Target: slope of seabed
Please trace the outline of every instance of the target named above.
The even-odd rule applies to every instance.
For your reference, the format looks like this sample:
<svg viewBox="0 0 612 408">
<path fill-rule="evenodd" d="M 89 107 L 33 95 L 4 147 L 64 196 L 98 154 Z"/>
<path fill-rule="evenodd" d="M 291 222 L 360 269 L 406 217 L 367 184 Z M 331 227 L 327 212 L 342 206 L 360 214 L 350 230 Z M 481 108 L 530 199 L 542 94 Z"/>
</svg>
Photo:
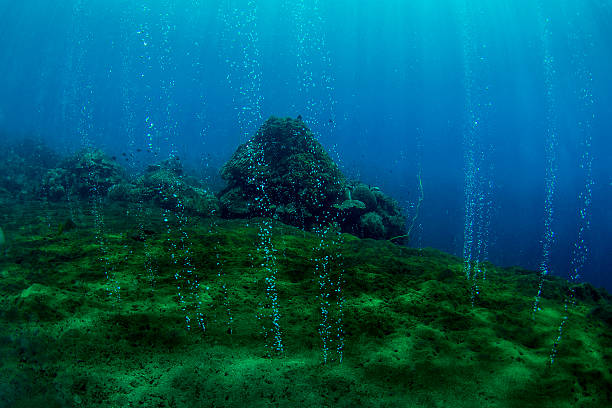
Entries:
<svg viewBox="0 0 612 408">
<path fill-rule="evenodd" d="M 358 407 L 612 407 L 612 309 L 610 295 L 585 283 L 576 287 L 578 303 L 571 311 L 554 365 L 548 366 L 550 352 L 563 311 L 567 282 L 547 276 L 538 315 L 532 316 L 533 293 L 539 282 L 537 273 L 516 268 L 500 268 L 490 265 L 474 307 L 470 299 L 471 283 L 464 280 L 462 260 L 432 249 L 411 249 L 386 242 L 345 236 L 329 247 L 341 253 L 342 263 L 331 266 L 343 274 L 342 299 L 344 339 L 344 360 L 322 364 L 319 326 L 321 314 L 317 280 L 312 260 L 320 237 L 276 222 L 272 229 L 276 260 L 278 301 L 285 353 L 270 357 L 262 334 L 261 314 L 265 312 L 265 275 L 255 245 L 261 220 L 226 220 L 192 217 L 182 228 L 169 228 L 159 209 L 111 203 L 104 208 L 105 235 L 99 240 L 87 205 L 64 205 L 41 202 L 1 203 L 0 222 L 7 238 L 0 259 L 0 401 L 8 407 Z M 198 308 L 206 319 L 206 330 L 186 330 L 184 309 L 193 310 L 194 305 L 180 305 L 175 274 L 181 263 L 171 259 L 181 232 L 191 237 L 191 275 L 199 278 Z M 113 295 L 109 275 L 120 285 L 120 296 Z"/>
</svg>

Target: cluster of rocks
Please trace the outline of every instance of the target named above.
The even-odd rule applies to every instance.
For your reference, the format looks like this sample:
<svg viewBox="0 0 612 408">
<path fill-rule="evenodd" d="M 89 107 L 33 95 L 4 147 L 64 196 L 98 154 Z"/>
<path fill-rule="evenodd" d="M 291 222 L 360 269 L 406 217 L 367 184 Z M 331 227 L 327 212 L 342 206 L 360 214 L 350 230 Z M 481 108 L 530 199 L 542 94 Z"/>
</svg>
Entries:
<svg viewBox="0 0 612 408">
<path fill-rule="evenodd" d="M 122 183 L 115 186 L 109 193 L 109 198 L 118 201 L 124 200 L 133 202 L 142 201 L 152 202 L 162 208 L 185 211 L 189 213 L 204 216 L 209 216 L 217 213 L 219 209 L 218 200 L 212 192 L 201 186 L 198 180 L 184 174 L 182 164 L 177 156 L 173 156 L 158 164 L 148 166 L 144 175 L 139 178 L 132 183 Z"/>
<path fill-rule="evenodd" d="M 56 201 L 64 199 L 68 196 L 88 197 L 97 192 L 104 196 L 110 189 L 124 180 L 124 172 L 121 166 L 111 160 L 100 150 L 85 150 L 61 160 L 58 167 L 48 170 L 42 180 L 41 191 L 49 200 Z"/>
<path fill-rule="evenodd" d="M 239 147 L 231 158 L 221 169 L 221 176 L 227 181 L 227 186 L 219 195 L 223 216 L 231 218 L 264 215 L 271 216 L 288 224 L 310 228 L 316 220 L 326 217 L 343 194 L 346 182 L 340 170 L 303 122 L 298 119 L 281 119 L 272 117 L 264 123 L 252 139 Z"/>
<path fill-rule="evenodd" d="M 342 203 L 334 205 L 339 210 L 342 230 L 361 237 L 380 239 L 389 239 L 406 234 L 406 218 L 397 202 L 385 194 L 377 187 L 371 187 L 360 182 L 351 182 L 347 184 Z"/>
<path fill-rule="evenodd" d="M 219 173 L 227 184 L 216 196 L 196 178 L 186 175 L 178 157 L 174 156 L 158 164 L 150 165 L 140 177 L 130 180 L 122 166 L 99 150 L 85 150 L 61 160 L 48 153 L 45 157 L 55 157 L 32 167 L 33 174 L 19 174 L 18 162 L 4 173 L 4 179 L 0 179 L 0 189 L 19 189 L 28 184 L 28 180 L 38 180 L 38 185 L 30 188 L 34 193 L 41 194 L 51 201 L 65 200 L 71 197 L 85 199 L 94 195 L 116 201 L 139 202 L 151 202 L 163 208 L 176 209 L 201 216 L 219 215 L 226 218 L 272 217 L 288 224 L 307 229 L 334 220 L 338 222 L 342 230 L 360 237 L 387 239 L 405 234 L 406 220 L 397 202 L 378 189 L 356 181 L 348 181 L 334 162 L 301 119 L 270 117 L 250 140 L 239 147 Z M 30 146 L 27 151 L 40 155 L 40 148 Z M 28 160 L 19 155 L 10 155 L 11 160 Z"/>
<path fill-rule="evenodd" d="M 363 183 L 347 181 L 336 165 L 301 119 L 270 117 L 252 139 L 240 146 L 221 171 L 221 175 L 227 182 L 227 186 L 219 195 L 222 215 L 229 218 L 261 215 L 272 216 L 288 224 L 307 228 L 330 219 L 339 219 L 342 230 L 358 236 L 379 239 L 389 239 L 406 233 L 406 219 L 397 202 L 375 187 L 371 188 Z"/>
<path fill-rule="evenodd" d="M 175 155 L 158 164 L 149 166 L 141 177 L 134 180 L 128 180 L 124 169 L 115 161 L 99 150 L 85 150 L 63 160 L 58 167 L 48 170 L 43 177 L 40 192 L 51 201 L 58 201 L 74 196 L 84 199 L 96 195 L 116 201 L 138 202 L 143 201 L 152 202 L 163 208 L 170 209 L 180 209 L 190 213 L 208 216 L 218 211 L 218 200 L 213 193 L 199 185 L 198 181 L 183 174 L 183 170 L 180 160 Z"/>
</svg>

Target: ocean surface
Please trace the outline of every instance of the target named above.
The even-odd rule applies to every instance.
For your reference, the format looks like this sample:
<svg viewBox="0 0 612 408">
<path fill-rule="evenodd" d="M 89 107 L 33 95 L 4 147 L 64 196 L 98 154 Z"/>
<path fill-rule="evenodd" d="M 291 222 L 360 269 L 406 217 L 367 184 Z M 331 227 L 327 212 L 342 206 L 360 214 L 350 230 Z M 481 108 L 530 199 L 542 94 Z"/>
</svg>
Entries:
<svg viewBox="0 0 612 408">
<path fill-rule="evenodd" d="M 515 265 L 611 289 L 612 187 L 612 4 L 608 1 L 525 1 L 393 0 L 333 1 L 301 0 L 169 1 L 84 1 L 0 0 L 0 143 L 33 136 L 64 156 L 93 146 L 112 156 L 129 158 L 122 164 L 133 173 L 174 154 L 212 186 L 220 185 L 218 171 L 240 144 L 245 142 L 269 116 L 301 116 L 346 175 L 381 189 L 398 201 L 410 220 L 417 215 L 410 246 L 436 248 L 476 262 L 489 261 L 499 265 Z"/>
</svg>

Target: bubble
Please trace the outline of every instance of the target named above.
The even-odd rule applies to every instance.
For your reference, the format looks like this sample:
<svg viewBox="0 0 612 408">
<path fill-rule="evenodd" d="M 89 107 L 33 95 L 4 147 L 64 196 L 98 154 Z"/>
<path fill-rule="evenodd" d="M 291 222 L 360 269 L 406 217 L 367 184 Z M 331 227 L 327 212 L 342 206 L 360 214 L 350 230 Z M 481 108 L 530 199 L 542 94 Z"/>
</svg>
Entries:
<svg viewBox="0 0 612 408">
<path fill-rule="evenodd" d="M 477 280 L 486 278 L 486 268 L 483 263 L 488 259 L 489 232 L 491 219 L 492 191 L 494 184 L 491 180 L 492 164 L 485 142 L 487 135 L 483 120 L 486 116 L 485 107 L 491 107 L 492 103 L 489 99 L 489 88 L 483 79 L 488 72 L 487 60 L 482 54 L 486 48 L 486 42 L 477 47 L 477 41 L 481 41 L 475 34 L 475 12 L 463 2 L 459 12 L 461 28 L 465 97 L 465 125 L 463 133 L 464 155 L 464 194 L 465 198 L 463 255 L 464 261 L 464 274 L 472 283 L 471 293 L 472 305 L 480 293 Z"/>
</svg>

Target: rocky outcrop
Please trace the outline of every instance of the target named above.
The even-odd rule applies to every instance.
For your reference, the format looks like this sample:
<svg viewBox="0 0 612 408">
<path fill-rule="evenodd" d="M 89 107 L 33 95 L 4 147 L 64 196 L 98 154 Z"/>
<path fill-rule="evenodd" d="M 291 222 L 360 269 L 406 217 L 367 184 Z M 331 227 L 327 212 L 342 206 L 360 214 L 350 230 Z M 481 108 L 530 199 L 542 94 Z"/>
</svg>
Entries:
<svg viewBox="0 0 612 408">
<path fill-rule="evenodd" d="M 177 156 L 173 156 L 158 164 L 150 165 L 143 176 L 139 178 L 133 183 L 120 184 L 111 189 L 108 197 L 117 201 L 129 201 L 133 202 L 144 201 L 153 202 L 162 208 L 205 216 L 209 216 L 217 213 L 219 208 L 218 200 L 213 193 L 202 186 L 195 180 L 184 175 L 182 164 Z"/>
<path fill-rule="evenodd" d="M 240 146 L 221 171 L 221 175 L 227 182 L 227 186 L 219 195 L 222 216 L 229 218 L 239 218 L 257 216 L 271 216 L 288 224 L 308 229 L 317 224 L 333 219 L 338 221 L 343 231 L 362 237 L 386 239 L 404 234 L 406 220 L 397 202 L 375 187 L 371 187 L 359 182 L 347 182 L 337 166 L 301 119 L 271 117 L 262 126 L 251 140 Z"/>
<path fill-rule="evenodd" d="M 379 239 L 388 239 L 405 234 L 406 226 L 406 219 L 398 203 L 390 197 L 381 192 L 378 187 L 371 187 L 359 182 L 351 182 L 346 186 L 345 200 L 338 206 L 340 223 L 343 231 L 351 233 L 360 237 Z"/>
<path fill-rule="evenodd" d="M 97 194 L 101 197 L 114 201 L 139 202 L 153 202 L 163 208 L 205 216 L 217 214 L 219 209 L 218 200 L 213 193 L 192 178 L 184 175 L 182 164 L 177 156 L 173 156 L 160 163 L 148 166 L 143 175 L 135 180 L 128 180 L 122 167 L 99 150 L 86 150 L 64 159 L 59 166 L 48 171 L 43 178 L 41 192 L 51 201 L 65 200 L 74 196 L 81 199 L 87 199 Z"/>
<path fill-rule="evenodd" d="M 345 180 L 339 169 L 302 120 L 298 119 L 270 117 L 262 126 L 251 140 L 240 146 L 221 171 L 221 175 L 227 182 L 227 187 L 219 194 L 224 217 L 271 216 L 291 225 L 311 227 L 318 219 L 327 217 L 344 192 Z"/>
<path fill-rule="evenodd" d="M 84 150 L 63 160 L 58 167 L 48 170 L 43 178 L 41 190 L 44 196 L 53 201 L 58 201 L 73 195 L 83 198 L 89 197 L 93 194 L 99 194 L 104 197 L 114 185 L 122 184 L 125 180 L 123 168 L 101 151 L 94 148 L 94 150 Z"/>
</svg>

